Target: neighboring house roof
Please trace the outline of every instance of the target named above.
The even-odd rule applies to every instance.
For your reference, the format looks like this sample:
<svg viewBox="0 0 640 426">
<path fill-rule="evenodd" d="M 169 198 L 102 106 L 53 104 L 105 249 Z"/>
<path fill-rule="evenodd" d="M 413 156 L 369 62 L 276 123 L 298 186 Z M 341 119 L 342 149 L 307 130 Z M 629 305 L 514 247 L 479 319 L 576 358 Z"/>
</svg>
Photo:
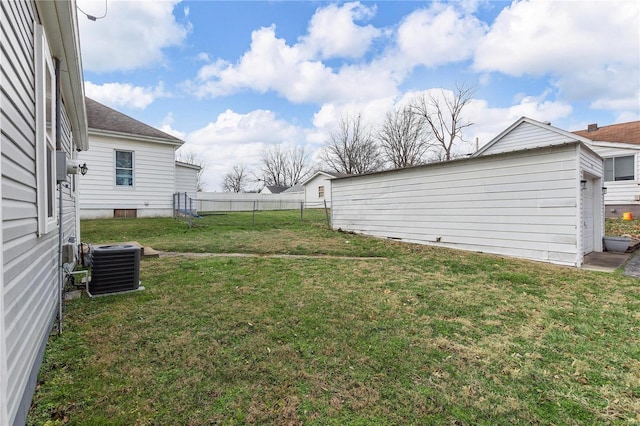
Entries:
<svg viewBox="0 0 640 426">
<path fill-rule="evenodd" d="M 193 164 L 191 164 L 176 160 L 175 163 L 176 166 L 179 166 L 193 169 L 199 171 L 201 168 L 201 166 Z"/>
<path fill-rule="evenodd" d="M 637 144 L 640 145 L 640 121 L 636 121 L 632 122 L 622 123 L 599 127 L 596 123 L 588 125 L 588 129 L 584 130 L 574 131 L 574 133 L 580 136 L 585 137 L 594 141 L 621 143 Z"/>
<path fill-rule="evenodd" d="M 283 193 L 297 193 L 304 192 L 304 188 L 302 184 L 297 184 L 283 191 Z"/>
<path fill-rule="evenodd" d="M 133 137 L 140 139 L 177 145 L 182 145 L 184 141 L 126 115 L 89 98 L 85 98 L 88 126 L 91 133 L 95 133 L 110 134 L 116 136 Z"/>
<path fill-rule="evenodd" d="M 290 187 L 284 186 L 265 186 L 271 194 L 278 194 L 283 192 L 289 188 Z"/>
<path fill-rule="evenodd" d="M 306 185 L 309 182 L 315 178 L 320 175 L 324 175 L 326 177 L 330 179 L 336 178 L 340 178 L 349 176 L 348 174 L 336 172 L 328 171 L 318 171 L 309 178 L 302 183 L 302 185 Z"/>
<path fill-rule="evenodd" d="M 566 137 L 571 141 L 579 141 L 584 143 L 588 143 L 592 142 L 591 139 L 569 132 L 553 126 L 550 124 L 537 121 L 527 117 L 522 117 L 482 147 L 471 156 L 475 157 L 480 156 L 492 146 L 499 142 L 503 138 L 523 123 L 528 123 L 534 126 L 546 129 Z"/>
</svg>

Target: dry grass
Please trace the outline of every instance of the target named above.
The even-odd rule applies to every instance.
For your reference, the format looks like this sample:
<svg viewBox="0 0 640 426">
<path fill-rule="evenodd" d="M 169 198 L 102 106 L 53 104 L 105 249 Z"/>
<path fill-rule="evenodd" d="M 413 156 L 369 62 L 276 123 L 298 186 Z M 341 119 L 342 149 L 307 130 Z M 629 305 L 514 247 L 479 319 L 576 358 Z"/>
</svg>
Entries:
<svg viewBox="0 0 640 426">
<path fill-rule="evenodd" d="M 69 305 L 66 334 L 50 341 L 29 423 L 78 424 L 613 424 L 638 424 L 640 407 L 640 284 L 631 278 L 516 260 L 330 233 L 314 240 L 314 251 L 344 254 L 364 252 L 386 258 L 369 260 L 240 258 L 172 258 L 144 261 L 141 270 L 145 291 L 125 296 L 77 300 Z"/>
</svg>

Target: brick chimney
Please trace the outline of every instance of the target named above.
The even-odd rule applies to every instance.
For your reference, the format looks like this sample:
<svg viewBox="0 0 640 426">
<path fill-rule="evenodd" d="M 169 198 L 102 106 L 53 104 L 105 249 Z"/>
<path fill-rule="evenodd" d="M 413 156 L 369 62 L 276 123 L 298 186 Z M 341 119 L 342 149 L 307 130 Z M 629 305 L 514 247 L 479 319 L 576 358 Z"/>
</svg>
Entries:
<svg viewBox="0 0 640 426">
<path fill-rule="evenodd" d="M 588 125 L 587 131 L 590 132 L 598 130 L 598 126 L 597 123 L 593 123 Z"/>
</svg>

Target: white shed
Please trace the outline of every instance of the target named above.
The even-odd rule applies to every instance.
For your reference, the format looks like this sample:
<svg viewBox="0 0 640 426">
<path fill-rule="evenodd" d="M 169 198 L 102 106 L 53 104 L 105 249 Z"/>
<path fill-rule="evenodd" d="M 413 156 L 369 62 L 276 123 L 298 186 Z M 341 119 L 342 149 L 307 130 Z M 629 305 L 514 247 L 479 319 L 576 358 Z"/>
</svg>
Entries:
<svg viewBox="0 0 640 426">
<path fill-rule="evenodd" d="M 153 217 L 173 215 L 173 196 L 176 186 L 175 150 L 182 145 L 183 141 L 145 124 L 89 98 L 85 98 L 91 144 L 92 150 L 80 154 L 79 158 L 87 164 L 89 170 L 80 183 L 81 200 L 80 204 L 81 218 L 86 219 L 121 217 Z"/>
<path fill-rule="evenodd" d="M 177 161 L 175 163 L 175 192 L 180 193 L 186 193 L 190 198 L 195 199 L 198 191 L 198 174 L 200 171 L 200 166 Z"/>
<path fill-rule="evenodd" d="M 603 164 L 601 158 L 574 135 L 571 141 L 563 139 L 550 143 L 558 129 L 523 117 L 490 143 L 496 153 L 416 167 L 336 179 L 332 183 L 332 227 L 354 232 L 418 243 L 482 252 L 576 266 L 582 266 L 584 255 L 592 251 L 602 251 L 602 238 L 604 230 L 602 191 Z M 530 125 L 542 131 L 537 136 L 519 144 L 512 144 Z M 562 136 L 571 134 L 560 130 Z"/>
</svg>

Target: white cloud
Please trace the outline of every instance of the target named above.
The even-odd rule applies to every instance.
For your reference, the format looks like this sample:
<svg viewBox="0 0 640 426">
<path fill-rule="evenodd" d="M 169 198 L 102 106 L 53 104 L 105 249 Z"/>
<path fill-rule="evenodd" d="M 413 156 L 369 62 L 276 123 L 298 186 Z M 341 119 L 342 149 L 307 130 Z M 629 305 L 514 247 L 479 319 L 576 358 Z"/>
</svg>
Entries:
<svg viewBox="0 0 640 426">
<path fill-rule="evenodd" d="M 161 81 L 156 87 L 144 87 L 136 86 L 126 83 L 106 83 L 101 85 L 97 85 L 89 81 L 85 81 L 85 88 L 86 96 L 107 105 L 116 108 L 125 108 L 144 109 L 156 99 L 162 97 L 167 97 L 170 95 L 164 91 L 164 86 Z"/>
<path fill-rule="evenodd" d="M 310 21 L 308 30 L 309 34 L 301 40 L 307 49 L 314 54 L 318 51 L 323 58 L 339 57 L 348 58 L 359 58 L 367 52 L 373 40 L 381 34 L 380 30 L 370 25 L 364 26 L 357 25 L 354 21 L 371 19 L 375 14 L 375 7 L 367 7 L 358 2 L 353 2 L 340 5 L 332 4 L 326 7 L 318 9 Z"/>
<path fill-rule="evenodd" d="M 501 108 L 491 108 L 486 100 L 476 99 L 469 104 L 468 116 L 474 125 L 468 129 L 467 136 L 472 145 L 469 147 L 474 149 L 475 138 L 478 138 L 479 145 L 482 146 L 491 140 L 521 117 L 525 116 L 541 122 L 549 121 L 558 127 L 563 128 L 562 123 L 571 116 L 573 110 L 570 104 L 560 101 L 546 100 L 547 93 L 537 96 L 525 96 L 517 104 Z"/>
<path fill-rule="evenodd" d="M 253 32 L 250 50 L 245 53 L 236 65 L 232 64 L 220 59 L 211 64 L 207 64 L 198 71 L 198 82 L 187 82 L 186 87 L 201 97 L 214 97 L 228 95 L 247 88 L 261 92 L 274 91 L 292 102 L 298 103 L 371 99 L 395 94 L 398 82 L 390 71 L 379 62 L 366 65 L 344 65 L 336 73 L 319 61 L 311 60 L 309 52 L 301 45 L 288 46 L 284 39 L 276 37 L 274 26 L 259 29 Z"/>
<path fill-rule="evenodd" d="M 409 66 L 422 65 L 429 67 L 434 67 L 453 62 L 463 61 L 472 57 L 476 45 L 486 31 L 484 24 L 472 15 L 466 15 L 459 12 L 451 5 L 444 6 L 437 3 L 428 8 L 416 11 L 407 16 L 399 26 L 397 43 L 400 50 L 402 60 L 408 62 Z"/>
<path fill-rule="evenodd" d="M 570 101 L 577 100 L 593 100 L 592 108 L 616 109 L 621 108 L 637 111 L 640 107 L 640 29 L 640 3 L 633 1 L 591 1 L 581 2 L 559 1 L 517 1 L 500 13 L 486 36 L 480 43 L 476 52 L 474 67 L 480 71 L 495 71 L 514 76 L 551 76 L 554 84 L 559 90 L 559 96 Z"/>
<path fill-rule="evenodd" d="M 177 22 L 173 14 L 174 8 L 181 0 L 145 1 L 117 1 L 109 0 L 108 5 L 108 12 L 105 18 L 93 21 L 79 17 L 80 36 L 84 69 L 88 71 L 101 72 L 129 70 L 163 63 L 165 59 L 163 51 L 167 47 L 179 46 L 186 38 L 191 28 L 190 23 L 181 24 Z M 104 9 L 104 0 L 78 0 L 79 6 L 89 14 L 97 14 Z"/>
<path fill-rule="evenodd" d="M 253 169 L 259 162 L 261 154 L 267 146 L 275 144 L 294 145 L 300 143 L 305 144 L 306 139 L 305 130 L 277 118 L 273 112 L 265 110 L 256 110 L 243 114 L 228 110 L 217 116 L 216 120 L 197 130 L 186 135 L 186 146 L 202 156 L 206 161 L 208 166 L 204 173 L 208 191 L 221 191 L 221 185 L 223 177 L 236 164 L 242 163 Z"/>
<path fill-rule="evenodd" d="M 170 111 L 164 118 L 159 129 L 166 133 L 176 137 L 182 140 L 184 140 L 186 133 L 175 129 L 172 126 L 175 120 L 172 113 Z"/>
</svg>

